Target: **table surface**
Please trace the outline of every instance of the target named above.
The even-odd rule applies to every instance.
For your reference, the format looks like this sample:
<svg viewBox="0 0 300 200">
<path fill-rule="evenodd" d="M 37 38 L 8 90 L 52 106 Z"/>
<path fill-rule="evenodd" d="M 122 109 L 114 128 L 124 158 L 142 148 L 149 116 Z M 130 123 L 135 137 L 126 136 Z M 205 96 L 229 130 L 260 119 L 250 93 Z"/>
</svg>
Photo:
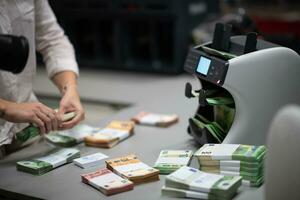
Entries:
<svg viewBox="0 0 300 200">
<path fill-rule="evenodd" d="M 126 155 L 132 153 L 136 154 L 140 160 L 151 166 L 154 164 L 161 150 L 166 149 L 186 149 L 195 151 L 200 147 L 186 132 L 188 122 L 188 118 L 194 114 L 197 108 L 197 99 L 187 99 L 184 95 L 185 82 L 191 82 L 196 89 L 200 87 L 199 83 L 193 76 L 186 74 L 174 76 L 113 71 L 82 71 L 79 83 L 79 91 L 82 97 L 90 99 L 131 105 L 114 115 L 103 119 L 97 125 L 103 127 L 112 120 L 128 120 L 137 113 L 142 110 L 151 112 L 171 114 L 173 113 L 178 114 L 180 119 L 178 123 L 168 128 L 162 128 L 136 125 L 134 135 L 114 147 L 110 149 L 104 149 L 88 147 L 81 144 L 76 147 L 81 151 L 82 156 L 97 152 L 101 152 L 112 158 Z M 93 171 L 97 168 L 82 169 L 71 163 L 58 168 L 41 176 L 37 176 L 17 171 L 16 168 L 16 162 L 20 160 L 29 159 L 45 154 L 53 148 L 42 141 L 9 155 L 4 159 L 0 161 L 0 193 L 7 191 L 44 199 L 66 200 L 83 199 L 132 199 L 130 200 L 139 199 L 171 199 L 161 195 L 161 188 L 164 184 L 165 176 L 160 175 L 160 181 L 141 184 L 134 187 L 134 190 L 107 197 L 92 187 L 81 182 L 80 174 Z M 34 82 L 34 90 L 39 93 L 54 95 L 59 95 L 58 91 L 46 80 L 44 71 L 39 71 L 39 75 Z M 263 199 L 264 187 L 254 188 L 242 187 L 235 198 L 240 200 Z M 194 158 L 190 166 L 199 167 Z M 26 199 L 22 195 L 20 199 Z"/>
</svg>

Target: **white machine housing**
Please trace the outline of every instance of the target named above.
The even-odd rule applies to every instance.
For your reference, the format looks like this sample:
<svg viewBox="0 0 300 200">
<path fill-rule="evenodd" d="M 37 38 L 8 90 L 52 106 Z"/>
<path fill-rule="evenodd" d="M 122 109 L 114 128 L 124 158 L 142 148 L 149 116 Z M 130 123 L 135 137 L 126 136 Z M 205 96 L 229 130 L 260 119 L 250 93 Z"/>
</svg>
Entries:
<svg viewBox="0 0 300 200">
<path fill-rule="evenodd" d="M 266 136 L 270 125 L 273 118 L 280 108 L 288 104 L 300 104 L 300 57 L 297 53 L 290 49 L 283 47 L 261 40 L 257 40 L 256 51 L 244 54 L 241 54 L 234 58 L 224 61 L 224 66 L 220 66 L 226 68 L 221 79 L 216 82 L 213 72 L 209 75 L 205 76 L 197 72 L 197 64 L 201 56 L 205 55 L 205 57 L 213 60 L 218 59 L 203 52 L 199 46 L 194 48 L 194 52 L 190 52 L 188 56 L 184 67 L 186 71 L 196 75 L 201 83 L 207 81 L 215 85 L 215 88 L 222 88 L 229 92 L 234 99 L 235 107 L 235 114 L 233 123 L 226 136 L 223 143 L 239 143 L 246 144 L 261 145 L 266 143 Z M 246 40 L 246 36 L 236 36 L 230 38 L 231 42 L 242 46 Z M 212 61 L 209 71 L 215 67 Z M 195 56 L 195 51 L 199 51 L 199 57 Z M 208 43 L 203 45 L 208 47 L 212 43 Z M 204 87 L 206 84 L 200 84 Z"/>
</svg>

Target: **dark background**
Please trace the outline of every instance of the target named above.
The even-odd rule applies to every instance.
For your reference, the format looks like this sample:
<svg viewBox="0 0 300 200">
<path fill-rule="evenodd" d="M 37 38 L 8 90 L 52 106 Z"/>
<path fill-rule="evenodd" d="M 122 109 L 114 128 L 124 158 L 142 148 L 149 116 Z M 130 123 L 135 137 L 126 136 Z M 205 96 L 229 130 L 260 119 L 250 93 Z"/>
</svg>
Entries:
<svg viewBox="0 0 300 200">
<path fill-rule="evenodd" d="M 223 0 L 136 0 L 61 0 L 57 1 L 49 0 L 59 22 L 75 47 L 77 58 L 80 68 L 111 69 L 177 74 L 183 72 L 183 64 L 188 48 L 211 40 L 215 23 L 219 21 L 233 25 L 233 35 L 243 34 L 252 31 L 258 32 L 261 38 L 293 49 L 299 53 L 300 49 L 300 2 L 296 0 L 270 0 L 266 1 L 254 0 L 227 1 Z"/>
</svg>

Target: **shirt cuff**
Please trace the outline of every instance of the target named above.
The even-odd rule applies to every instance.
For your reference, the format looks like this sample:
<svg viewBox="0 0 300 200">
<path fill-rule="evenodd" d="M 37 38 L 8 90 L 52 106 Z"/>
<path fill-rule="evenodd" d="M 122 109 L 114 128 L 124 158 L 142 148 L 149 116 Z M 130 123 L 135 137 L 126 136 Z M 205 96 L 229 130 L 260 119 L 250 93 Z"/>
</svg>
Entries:
<svg viewBox="0 0 300 200">
<path fill-rule="evenodd" d="M 60 72 L 67 71 L 71 71 L 75 73 L 78 78 L 79 76 L 79 70 L 77 62 L 75 60 L 71 60 L 72 59 L 68 60 L 64 60 L 56 61 L 58 60 L 51 62 L 47 63 L 46 68 L 47 66 L 47 71 L 49 78 L 51 78 L 56 74 Z"/>
</svg>

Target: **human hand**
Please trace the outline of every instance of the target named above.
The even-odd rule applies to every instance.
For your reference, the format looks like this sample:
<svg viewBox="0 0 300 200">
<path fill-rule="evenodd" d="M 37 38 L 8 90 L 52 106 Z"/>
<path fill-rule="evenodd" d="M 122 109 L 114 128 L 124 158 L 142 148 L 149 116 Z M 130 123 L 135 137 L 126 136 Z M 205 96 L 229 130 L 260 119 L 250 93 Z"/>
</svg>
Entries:
<svg viewBox="0 0 300 200">
<path fill-rule="evenodd" d="M 84 119 L 85 115 L 83 107 L 80 101 L 79 95 L 77 89 L 74 87 L 68 87 L 68 88 L 65 92 L 60 102 L 59 113 L 61 115 L 71 112 L 75 112 L 75 117 L 69 121 L 65 122 L 63 122 L 59 128 L 59 129 L 63 130 L 65 129 L 69 129 L 73 127 L 78 124 L 78 123 Z"/>
<path fill-rule="evenodd" d="M 43 104 L 38 102 L 22 103 L 6 102 L 5 107 L 5 111 L 3 117 L 5 120 L 16 123 L 32 123 L 36 125 L 40 130 L 41 134 L 49 133 L 51 131 L 58 130 L 62 122 L 62 120 L 59 114 L 52 109 L 48 107 Z"/>
</svg>

